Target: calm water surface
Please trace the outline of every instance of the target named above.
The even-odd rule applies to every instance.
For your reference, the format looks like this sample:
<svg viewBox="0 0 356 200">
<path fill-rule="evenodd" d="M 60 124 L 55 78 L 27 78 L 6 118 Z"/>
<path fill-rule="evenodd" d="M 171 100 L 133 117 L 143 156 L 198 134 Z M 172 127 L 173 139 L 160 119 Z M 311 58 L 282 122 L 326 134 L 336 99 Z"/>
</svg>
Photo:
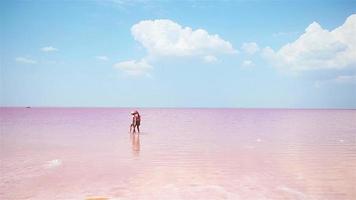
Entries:
<svg viewBox="0 0 356 200">
<path fill-rule="evenodd" d="M 134 135 L 128 133 L 130 121 L 130 109 L 103 109 L 1 108 L 1 137 L 0 150 L 1 166 L 0 199 L 89 199 L 95 197 L 110 199 L 135 199 L 140 200 L 173 199 L 202 199 L 263 200 L 268 199 L 349 200 L 356 199 L 356 110 L 279 110 L 257 109 L 142 109 L 142 134 Z"/>
</svg>

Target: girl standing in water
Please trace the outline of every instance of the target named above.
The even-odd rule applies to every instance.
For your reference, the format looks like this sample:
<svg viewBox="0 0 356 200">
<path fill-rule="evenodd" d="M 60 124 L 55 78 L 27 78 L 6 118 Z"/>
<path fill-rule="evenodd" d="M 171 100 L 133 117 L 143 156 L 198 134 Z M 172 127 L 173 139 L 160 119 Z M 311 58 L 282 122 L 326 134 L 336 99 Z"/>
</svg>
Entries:
<svg viewBox="0 0 356 200">
<path fill-rule="evenodd" d="M 132 124 L 130 126 L 130 132 L 131 134 L 133 128 L 133 133 L 137 132 L 136 131 L 136 127 L 139 134 L 140 132 L 140 128 L 139 130 L 141 118 L 139 113 L 137 112 L 139 111 L 134 111 L 130 113 L 132 114 L 130 115 L 134 116 L 132 118 Z"/>
</svg>

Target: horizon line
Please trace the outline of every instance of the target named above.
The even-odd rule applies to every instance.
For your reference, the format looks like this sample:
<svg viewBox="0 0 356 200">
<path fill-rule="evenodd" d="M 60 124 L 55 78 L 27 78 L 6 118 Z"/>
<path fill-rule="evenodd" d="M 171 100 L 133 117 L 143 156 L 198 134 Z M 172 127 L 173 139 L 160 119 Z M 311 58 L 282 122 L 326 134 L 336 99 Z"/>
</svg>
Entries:
<svg viewBox="0 0 356 200">
<path fill-rule="evenodd" d="M 0 106 L 0 109 L 5 108 L 28 108 L 26 109 L 35 108 L 52 108 L 57 109 L 55 108 L 61 109 L 59 108 L 68 109 L 252 109 L 250 110 L 257 109 L 266 109 L 266 110 L 270 109 L 283 110 L 283 109 L 288 110 L 356 110 L 356 108 L 349 108 L 327 107 L 209 107 L 189 106 L 185 107 L 181 106 Z"/>
</svg>

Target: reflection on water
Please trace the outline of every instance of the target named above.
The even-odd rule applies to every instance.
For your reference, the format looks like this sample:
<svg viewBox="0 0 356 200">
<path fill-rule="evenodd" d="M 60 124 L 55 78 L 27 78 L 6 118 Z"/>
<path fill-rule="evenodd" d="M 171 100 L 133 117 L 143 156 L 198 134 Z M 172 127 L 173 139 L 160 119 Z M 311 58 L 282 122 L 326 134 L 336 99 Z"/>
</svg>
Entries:
<svg viewBox="0 0 356 200">
<path fill-rule="evenodd" d="M 133 155 L 138 156 L 139 156 L 140 150 L 140 134 L 138 133 L 130 133 L 130 137 L 132 146 Z"/>
<path fill-rule="evenodd" d="M 127 127 L 132 120 L 128 117 L 129 109 L 21 109 L 7 108 L 1 110 L 0 181 L 0 199 L 111 199 L 135 200 L 168 199 L 197 199 L 211 200 L 215 199 L 248 200 L 356 200 L 356 110 L 309 110 L 223 109 L 142 109 L 143 127 L 149 134 L 127 134 Z"/>
</svg>

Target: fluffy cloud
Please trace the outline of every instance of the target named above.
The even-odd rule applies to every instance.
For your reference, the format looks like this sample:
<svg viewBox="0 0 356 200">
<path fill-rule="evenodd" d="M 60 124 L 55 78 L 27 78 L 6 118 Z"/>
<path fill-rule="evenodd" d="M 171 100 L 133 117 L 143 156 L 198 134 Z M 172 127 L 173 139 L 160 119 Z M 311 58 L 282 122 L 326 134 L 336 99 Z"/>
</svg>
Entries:
<svg viewBox="0 0 356 200">
<path fill-rule="evenodd" d="M 275 66 L 295 71 L 302 71 L 324 69 L 342 69 L 356 67 L 356 13 L 347 18 L 344 24 L 331 31 L 324 29 L 316 22 L 314 22 L 307 27 L 305 31 L 296 41 L 287 44 L 278 50 L 276 51 L 268 47 L 263 50 L 263 55 L 272 62 Z"/>
<path fill-rule="evenodd" d="M 243 43 L 241 47 L 242 50 L 246 53 L 251 55 L 254 54 L 259 51 L 259 47 L 255 42 L 252 42 L 248 43 Z"/>
<path fill-rule="evenodd" d="M 211 63 L 217 61 L 217 55 L 224 54 L 232 54 L 237 52 L 232 46 L 230 42 L 224 40 L 217 35 L 211 35 L 206 30 L 200 29 L 193 30 L 191 27 L 184 27 L 168 19 L 160 19 L 158 20 L 144 20 L 132 26 L 131 32 L 135 40 L 139 42 L 147 51 L 147 57 L 155 59 L 150 60 L 157 60 L 163 57 L 190 57 L 195 56 L 201 58 L 204 62 Z M 126 61 L 115 64 L 115 67 L 124 71 L 131 75 L 137 75 L 146 74 L 148 70 L 153 67 L 144 59 L 140 61 L 133 61 L 135 60 Z"/>
<path fill-rule="evenodd" d="M 29 58 L 23 57 L 16 57 L 15 60 L 16 62 L 26 64 L 37 64 L 37 61 Z"/>
<path fill-rule="evenodd" d="M 42 46 L 41 51 L 46 52 L 53 52 L 58 51 L 58 49 L 54 47 L 50 46 L 46 46 L 48 47 L 43 47 Z"/>
<path fill-rule="evenodd" d="M 149 54 L 156 56 L 203 56 L 220 54 L 225 53 L 233 53 L 237 51 L 232 47 L 231 43 L 222 39 L 217 35 L 211 35 L 206 30 L 202 29 L 193 30 L 191 27 L 184 27 L 168 19 L 161 19 L 159 20 L 144 20 L 132 26 L 131 32 L 135 39 L 145 47 Z"/>
<path fill-rule="evenodd" d="M 143 59 L 139 61 L 133 60 L 125 61 L 117 63 L 113 66 L 116 68 L 123 71 L 129 75 L 137 76 L 142 75 L 149 75 L 149 72 L 152 68 L 152 66 Z"/>
</svg>

